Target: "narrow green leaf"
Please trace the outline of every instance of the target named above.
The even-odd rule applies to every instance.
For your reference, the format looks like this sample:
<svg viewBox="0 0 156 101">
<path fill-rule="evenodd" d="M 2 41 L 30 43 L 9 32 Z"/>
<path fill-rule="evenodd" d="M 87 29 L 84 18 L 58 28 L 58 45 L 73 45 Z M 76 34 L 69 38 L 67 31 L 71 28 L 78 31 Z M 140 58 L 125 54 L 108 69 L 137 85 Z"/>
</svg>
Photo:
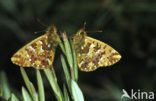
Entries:
<svg viewBox="0 0 156 101">
<path fill-rule="evenodd" d="M 73 63 L 72 54 L 70 46 L 70 44 L 67 37 L 65 33 L 64 32 L 63 37 L 64 43 L 67 57 L 67 59 L 69 63 L 70 67 L 73 67 Z"/>
<path fill-rule="evenodd" d="M 52 72 L 48 69 L 44 69 L 44 72 L 51 86 L 55 93 L 56 91 L 57 93 L 57 85 L 55 83 L 55 79 L 52 74 Z"/>
<path fill-rule="evenodd" d="M 50 69 L 52 73 L 52 74 L 55 79 L 55 80 L 57 83 L 57 79 L 55 71 L 52 65 Z"/>
<path fill-rule="evenodd" d="M 61 59 L 62 65 L 64 71 L 67 84 L 70 91 L 71 91 L 71 79 L 68 68 L 67 67 L 65 60 L 63 56 L 64 55 L 61 55 Z"/>
<path fill-rule="evenodd" d="M 23 67 L 20 67 L 21 73 L 27 88 L 29 90 L 30 94 L 33 94 L 32 89 L 31 91 L 30 81 Z"/>
<path fill-rule="evenodd" d="M 2 92 L 1 90 L 2 95 L 5 99 L 9 99 L 11 95 L 11 93 L 8 81 L 5 73 L 3 72 L 0 73 L 0 78 L 1 86 Z"/>
<path fill-rule="evenodd" d="M 44 72 L 51 86 L 51 87 L 53 90 L 58 101 L 63 101 L 63 96 L 58 84 L 57 85 L 57 81 L 55 80 L 57 80 L 53 74 L 51 73 L 54 73 L 49 70 L 51 69 L 44 69 Z"/>
<path fill-rule="evenodd" d="M 33 99 L 33 101 L 38 101 L 34 95 L 36 95 L 36 93 L 34 93 L 34 89 L 35 89 L 31 83 L 23 67 L 20 67 L 21 73 L 27 88 L 30 94 Z"/>
<path fill-rule="evenodd" d="M 12 92 L 11 97 L 11 101 L 19 101 L 19 100 Z"/>
<path fill-rule="evenodd" d="M 65 49 L 63 44 L 60 38 L 58 38 L 59 44 L 59 45 L 61 48 L 63 53 L 66 55 Z"/>
<path fill-rule="evenodd" d="M 83 94 L 78 85 L 73 79 L 71 83 L 72 87 L 72 93 L 74 100 L 75 101 L 84 101 L 84 99 Z"/>
<path fill-rule="evenodd" d="M 22 94 L 24 101 L 32 101 L 32 100 L 26 89 L 23 87 L 22 88 Z"/>
<path fill-rule="evenodd" d="M 68 39 L 65 33 L 63 33 L 62 37 L 63 35 L 63 39 L 65 47 L 67 59 L 70 66 L 71 75 L 73 80 L 74 80 L 74 76 L 73 65 L 73 60 L 72 53 Z"/>
<path fill-rule="evenodd" d="M 38 101 L 38 95 L 34 86 L 32 82 L 30 82 L 30 86 L 33 93 L 33 95 L 32 96 L 35 101 Z"/>
<path fill-rule="evenodd" d="M 70 40 L 71 46 L 72 47 L 73 59 L 74 65 L 73 63 L 74 67 L 73 65 L 74 73 L 75 80 L 77 83 L 78 79 L 78 71 L 77 58 L 76 54 L 72 40 Z"/>
<path fill-rule="evenodd" d="M 70 101 L 67 90 L 65 85 L 63 85 L 64 95 L 64 101 Z"/>
<path fill-rule="evenodd" d="M 39 94 L 39 101 L 45 101 L 45 97 L 44 88 L 43 81 L 39 70 L 37 70 L 37 82 Z"/>
</svg>

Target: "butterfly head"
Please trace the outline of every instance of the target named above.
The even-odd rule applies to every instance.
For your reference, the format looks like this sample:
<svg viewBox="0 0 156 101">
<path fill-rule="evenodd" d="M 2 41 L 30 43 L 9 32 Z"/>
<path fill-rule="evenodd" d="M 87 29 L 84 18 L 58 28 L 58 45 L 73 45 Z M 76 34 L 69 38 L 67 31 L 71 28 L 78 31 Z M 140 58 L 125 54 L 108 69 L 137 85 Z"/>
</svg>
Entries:
<svg viewBox="0 0 156 101">
<path fill-rule="evenodd" d="M 76 51 L 76 53 L 77 53 L 81 51 L 80 47 L 85 44 L 84 43 L 85 38 L 87 35 L 86 30 L 85 32 L 84 28 L 80 28 L 82 29 L 78 30 L 76 34 L 74 35 L 73 40 L 74 47 Z"/>
<path fill-rule="evenodd" d="M 56 28 L 53 24 L 47 28 L 46 33 L 57 33 L 57 29 Z"/>
<path fill-rule="evenodd" d="M 82 28 L 79 30 L 78 31 L 76 34 L 77 36 L 82 37 L 87 35 L 87 34 L 84 28 Z"/>
<path fill-rule="evenodd" d="M 87 34 L 85 30 L 83 29 L 85 28 L 81 28 L 81 29 L 77 31 L 77 32 L 74 36 L 74 38 L 73 36 L 74 41 L 83 41 L 85 37 Z"/>
<path fill-rule="evenodd" d="M 57 33 L 57 31 L 56 27 L 52 24 L 52 25 L 48 27 L 45 34 L 47 34 L 48 38 L 48 42 L 51 43 L 53 48 L 55 48 L 58 44 L 57 38 L 59 37 Z"/>
</svg>

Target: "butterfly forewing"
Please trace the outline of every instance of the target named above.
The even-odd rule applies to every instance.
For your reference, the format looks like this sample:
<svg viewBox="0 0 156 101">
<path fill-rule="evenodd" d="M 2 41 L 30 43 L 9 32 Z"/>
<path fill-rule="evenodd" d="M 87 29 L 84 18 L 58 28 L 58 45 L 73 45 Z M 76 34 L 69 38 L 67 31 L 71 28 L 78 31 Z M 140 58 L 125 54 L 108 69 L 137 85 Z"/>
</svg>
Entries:
<svg viewBox="0 0 156 101">
<path fill-rule="evenodd" d="M 74 45 L 76 50 L 77 55 L 78 65 L 80 69 L 80 70 L 85 71 L 93 71 L 98 68 L 101 67 L 109 66 L 112 65 L 120 60 L 121 56 L 117 51 L 110 46 L 105 43 L 95 39 L 87 36 L 85 35 L 84 35 L 81 40 L 81 42 L 77 42 L 77 39 L 75 39 L 79 37 L 75 36 L 74 39 L 75 37 L 74 41 Z M 79 49 L 76 48 L 79 47 Z M 80 43 L 82 44 L 77 44 Z"/>
<path fill-rule="evenodd" d="M 12 56 L 11 61 L 17 65 L 24 67 L 33 67 L 37 69 L 44 69 L 49 67 L 52 63 L 54 58 L 55 52 L 55 47 L 56 47 L 58 43 L 57 42 L 57 34 L 55 30 L 56 30 L 54 26 L 50 26 L 52 27 L 49 27 L 45 34 L 39 37 L 26 45 L 18 51 Z M 51 31 L 49 30 L 53 29 L 53 31 Z M 56 37 L 54 38 L 51 37 Z"/>
</svg>

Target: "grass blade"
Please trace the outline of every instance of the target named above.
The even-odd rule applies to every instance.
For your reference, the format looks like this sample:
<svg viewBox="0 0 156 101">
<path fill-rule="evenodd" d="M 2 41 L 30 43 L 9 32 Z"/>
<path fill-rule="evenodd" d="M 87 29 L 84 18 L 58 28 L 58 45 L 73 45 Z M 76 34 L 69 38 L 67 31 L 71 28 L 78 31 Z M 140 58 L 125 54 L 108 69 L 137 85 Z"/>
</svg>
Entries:
<svg viewBox="0 0 156 101">
<path fill-rule="evenodd" d="M 5 73 L 3 72 L 1 72 L 0 75 L 0 80 L 2 88 L 2 92 L 1 92 L 3 97 L 6 99 L 9 99 L 11 95 L 11 93 L 8 81 Z"/>
<path fill-rule="evenodd" d="M 74 101 L 84 101 L 84 99 L 83 94 L 78 85 L 73 79 L 71 83 L 72 89 L 72 96 L 73 94 Z"/>
<path fill-rule="evenodd" d="M 64 96 L 65 97 L 64 100 L 66 101 L 70 101 L 68 93 L 65 85 L 63 86 Z"/>
<path fill-rule="evenodd" d="M 35 101 L 38 101 L 38 95 L 34 86 L 32 82 L 30 82 L 30 86 L 33 94 L 33 96 L 32 96 Z"/>
<path fill-rule="evenodd" d="M 37 81 L 38 87 L 39 97 L 39 101 L 45 101 L 45 97 L 44 88 L 43 81 L 39 70 L 37 70 Z"/>
<path fill-rule="evenodd" d="M 11 101 L 19 101 L 19 99 L 13 94 L 11 94 Z"/>
<path fill-rule="evenodd" d="M 35 94 L 33 88 L 34 88 L 31 83 L 23 67 L 20 67 L 21 73 L 27 88 L 33 100 L 34 101 L 38 101 L 34 95 L 36 95 L 36 92 Z"/>
<path fill-rule="evenodd" d="M 24 101 L 32 101 L 32 100 L 26 89 L 23 87 L 22 88 L 22 94 Z"/>
<path fill-rule="evenodd" d="M 63 33 L 63 39 L 65 47 L 67 58 L 67 59 L 69 63 L 70 67 L 73 67 L 73 63 L 72 54 L 70 46 L 70 44 L 67 37 L 65 33 Z"/>
<path fill-rule="evenodd" d="M 71 91 L 71 79 L 67 66 L 64 58 L 62 54 L 61 57 L 62 66 L 64 71 L 67 84 L 70 91 Z"/>
<path fill-rule="evenodd" d="M 72 49 L 73 57 L 73 63 L 74 61 L 73 67 L 75 80 L 77 83 L 78 79 L 78 71 L 77 58 L 76 54 L 72 40 L 70 40 L 71 45 Z"/>
<path fill-rule="evenodd" d="M 25 83 L 28 90 L 29 90 L 30 94 L 32 94 L 31 86 L 30 85 L 30 81 L 23 67 L 20 67 L 21 73 Z"/>
<path fill-rule="evenodd" d="M 67 37 L 65 33 L 63 33 L 63 39 L 65 47 L 66 54 L 68 63 L 69 63 L 71 74 L 72 79 L 74 80 L 75 76 L 74 78 L 73 67 L 73 61 L 72 52 L 70 46 L 70 44 Z"/>
<path fill-rule="evenodd" d="M 66 55 L 65 49 L 63 44 L 60 38 L 58 38 L 59 44 L 59 45 L 61 48 L 63 53 Z"/>
<path fill-rule="evenodd" d="M 59 85 L 58 85 L 55 77 L 50 70 L 51 69 L 44 69 L 44 72 L 51 86 L 51 87 L 53 90 L 58 101 L 63 101 L 64 100 L 63 97 L 62 93 L 59 87 Z"/>
</svg>

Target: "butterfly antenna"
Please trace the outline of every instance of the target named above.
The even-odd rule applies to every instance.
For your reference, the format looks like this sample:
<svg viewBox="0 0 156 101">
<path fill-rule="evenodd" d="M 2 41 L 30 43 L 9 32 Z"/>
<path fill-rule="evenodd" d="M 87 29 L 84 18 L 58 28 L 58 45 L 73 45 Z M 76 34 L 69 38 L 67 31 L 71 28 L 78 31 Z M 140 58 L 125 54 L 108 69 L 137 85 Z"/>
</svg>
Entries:
<svg viewBox="0 0 156 101">
<path fill-rule="evenodd" d="M 98 30 L 96 31 L 85 31 L 88 33 L 93 33 L 98 32 L 102 32 L 102 30 Z M 85 30 L 86 26 L 86 20 L 84 23 L 83 29 Z"/>
<path fill-rule="evenodd" d="M 38 17 L 37 20 L 37 22 L 46 27 L 49 27 L 46 25 L 42 22 L 41 21 Z"/>
<path fill-rule="evenodd" d="M 36 19 L 38 23 L 39 23 L 45 27 L 49 27 L 43 23 L 38 17 L 37 19 Z M 43 31 L 38 31 L 34 32 L 34 34 L 38 34 L 39 33 L 47 31 L 45 30 L 41 30 Z"/>
<path fill-rule="evenodd" d="M 36 34 L 46 31 L 44 30 L 42 31 L 37 31 L 33 33 Z"/>
<path fill-rule="evenodd" d="M 101 30 L 96 30 L 98 31 L 85 31 L 88 33 L 93 33 L 100 32 L 100 33 L 104 31 Z"/>
</svg>

